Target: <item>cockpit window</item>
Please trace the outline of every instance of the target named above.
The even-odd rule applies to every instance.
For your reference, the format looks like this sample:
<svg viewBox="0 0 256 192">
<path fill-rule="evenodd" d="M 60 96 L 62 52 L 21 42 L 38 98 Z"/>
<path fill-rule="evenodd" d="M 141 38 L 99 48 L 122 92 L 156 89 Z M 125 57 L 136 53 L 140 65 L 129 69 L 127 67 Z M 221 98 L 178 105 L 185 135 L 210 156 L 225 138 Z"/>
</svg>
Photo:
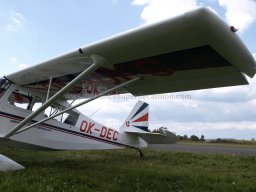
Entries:
<svg viewBox="0 0 256 192">
<path fill-rule="evenodd" d="M 7 80 L 3 78 L 0 78 L 0 88 L 5 88 L 6 89 L 11 85 L 10 81 Z"/>
<path fill-rule="evenodd" d="M 75 126 L 77 121 L 79 117 L 79 114 L 73 111 L 69 111 L 69 112 L 63 114 L 63 116 L 66 116 L 65 120 L 62 122 L 70 125 L 74 125 Z"/>
<path fill-rule="evenodd" d="M 0 100 L 1 98 L 4 94 L 6 90 L 10 87 L 11 83 L 7 80 L 3 78 L 0 78 Z"/>
<path fill-rule="evenodd" d="M 13 105 L 17 107 L 29 110 L 30 109 L 30 105 L 32 101 L 32 96 L 27 93 L 18 91 L 19 90 L 16 90 L 9 96 L 8 101 L 10 105 Z"/>
<path fill-rule="evenodd" d="M 5 79 L 4 78 L 0 78 L 0 87 L 2 87 L 5 83 Z"/>
</svg>

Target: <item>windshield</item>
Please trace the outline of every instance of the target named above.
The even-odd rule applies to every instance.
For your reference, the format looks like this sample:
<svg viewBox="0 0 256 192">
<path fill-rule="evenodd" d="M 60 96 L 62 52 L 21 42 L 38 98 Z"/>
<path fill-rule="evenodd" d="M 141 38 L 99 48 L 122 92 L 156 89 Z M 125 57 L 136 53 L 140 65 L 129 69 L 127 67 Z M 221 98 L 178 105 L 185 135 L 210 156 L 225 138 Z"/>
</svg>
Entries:
<svg viewBox="0 0 256 192">
<path fill-rule="evenodd" d="M 1 88 L 5 85 L 6 79 L 2 78 L 0 78 L 0 88 Z"/>
<path fill-rule="evenodd" d="M 8 88 L 11 84 L 9 80 L 8 82 L 8 80 L 4 78 L 0 78 L 0 88 L 8 89 Z"/>
</svg>

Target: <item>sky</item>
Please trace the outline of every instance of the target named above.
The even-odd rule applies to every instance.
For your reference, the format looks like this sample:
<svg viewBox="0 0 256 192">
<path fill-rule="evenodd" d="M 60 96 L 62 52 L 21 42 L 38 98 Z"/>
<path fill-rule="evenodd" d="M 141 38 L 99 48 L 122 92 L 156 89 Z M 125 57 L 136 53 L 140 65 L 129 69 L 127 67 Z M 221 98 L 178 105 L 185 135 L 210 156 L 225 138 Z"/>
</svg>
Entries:
<svg viewBox="0 0 256 192">
<path fill-rule="evenodd" d="M 256 1 L 252 0 L 54 0 L 40 0 L 36 1 L 28 0 L 0 0 L 0 76 L 6 75 L 76 49 L 94 42 L 139 26 L 146 25 L 175 16 L 200 7 L 207 7 L 218 15 L 229 24 L 239 29 L 238 34 L 252 54 L 256 59 Z M 169 94 L 136 98 L 128 94 L 115 98 L 102 98 L 85 105 L 79 108 L 83 113 L 108 126 L 116 128 L 120 127 L 136 102 L 140 99 L 150 104 L 150 130 L 164 126 L 177 134 L 190 136 L 194 134 L 198 136 L 204 135 L 206 139 L 217 138 L 225 138 L 248 139 L 256 138 L 256 77 L 249 80 L 250 85 L 233 87 L 182 92 Z"/>
</svg>

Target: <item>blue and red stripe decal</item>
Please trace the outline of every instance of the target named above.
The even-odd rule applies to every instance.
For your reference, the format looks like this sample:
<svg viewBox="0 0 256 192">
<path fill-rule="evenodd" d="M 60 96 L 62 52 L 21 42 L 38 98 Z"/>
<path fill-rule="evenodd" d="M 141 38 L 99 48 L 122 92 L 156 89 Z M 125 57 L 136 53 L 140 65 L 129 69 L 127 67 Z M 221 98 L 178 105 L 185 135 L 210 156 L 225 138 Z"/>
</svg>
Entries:
<svg viewBox="0 0 256 192">
<path fill-rule="evenodd" d="M 138 114 L 142 111 L 147 107 L 148 107 L 148 104 L 147 103 L 143 103 L 143 104 L 136 112 L 131 119 L 132 119 Z"/>
</svg>

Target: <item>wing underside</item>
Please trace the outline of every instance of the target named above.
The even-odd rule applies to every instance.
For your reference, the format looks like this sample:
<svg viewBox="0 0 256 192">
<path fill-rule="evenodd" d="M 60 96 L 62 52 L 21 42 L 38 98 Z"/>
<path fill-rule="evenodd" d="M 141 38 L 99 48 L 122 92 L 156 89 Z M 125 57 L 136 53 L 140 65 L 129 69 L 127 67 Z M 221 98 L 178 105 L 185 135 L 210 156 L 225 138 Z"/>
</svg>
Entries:
<svg viewBox="0 0 256 192">
<path fill-rule="evenodd" d="M 140 95 L 164 93 L 229 86 L 243 85 L 248 83 L 244 74 L 253 77 L 255 73 L 255 61 L 247 49 L 236 34 L 231 31 L 229 27 L 220 19 L 216 15 L 205 9 L 200 9 L 175 18 L 156 24 L 135 29 L 90 45 L 56 58 L 32 67 L 6 76 L 6 78 L 19 85 L 32 89 L 46 93 L 48 89 L 50 76 L 52 78 L 51 95 L 56 92 L 67 84 L 90 65 L 90 55 L 94 54 L 102 56 L 106 61 L 102 67 L 97 70 L 74 87 L 65 96 L 67 100 L 71 97 L 84 98 L 88 98 L 92 96 L 129 80 L 136 76 L 142 76 L 141 80 L 117 92 L 110 94 L 130 93 L 134 95 Z"/>
</svg>

